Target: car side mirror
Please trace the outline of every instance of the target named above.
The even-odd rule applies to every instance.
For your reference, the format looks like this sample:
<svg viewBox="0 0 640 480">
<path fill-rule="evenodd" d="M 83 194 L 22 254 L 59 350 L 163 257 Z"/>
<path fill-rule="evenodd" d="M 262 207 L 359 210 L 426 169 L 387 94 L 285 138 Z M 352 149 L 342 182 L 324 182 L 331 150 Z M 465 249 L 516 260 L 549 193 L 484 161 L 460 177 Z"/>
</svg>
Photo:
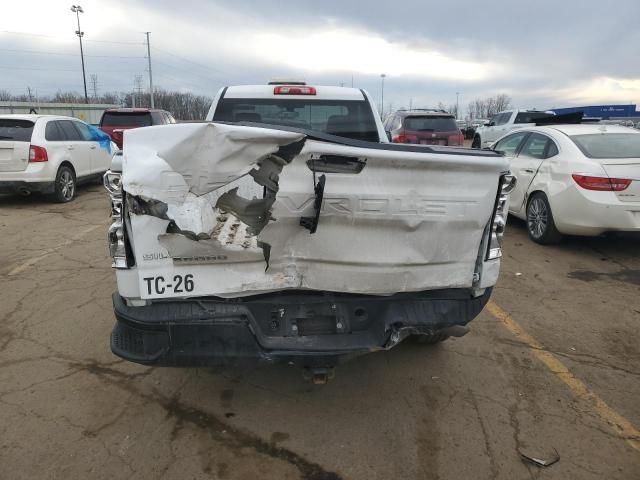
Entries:
<svg viewBox="0 0 640 480">
<path fill-rule="evenodd" d="M 390 131 L 386 130 L 385 132 L 389 142 L 392 142 L 392 136 Z"/>
<path fill-rule="evenodd" d="M 485 126 L 489 127 L 494 126 L 495 126 L 495 123 L 493 122 L 485 122 L 484 125 Z"/>
</svg>

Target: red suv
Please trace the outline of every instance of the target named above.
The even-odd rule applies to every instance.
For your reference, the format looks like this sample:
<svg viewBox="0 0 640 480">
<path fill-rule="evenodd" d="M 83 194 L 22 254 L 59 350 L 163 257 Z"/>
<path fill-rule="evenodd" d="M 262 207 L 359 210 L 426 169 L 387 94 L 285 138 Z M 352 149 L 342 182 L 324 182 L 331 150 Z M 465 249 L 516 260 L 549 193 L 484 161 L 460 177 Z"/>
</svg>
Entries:
<svg viewBox="0 0 640 480">
<path fill-rule="evenodd" d="M 169 112 L 160 109 L 138 108 L 115 108 L 115 109 L 106 109 L 101 118 L 99 128 L 109 135 L 119 148 L 122 148 L 123 135 L 123 131 L 129 129 L 155 125 L 159 125 L 172 124 L 177 122 Z"/>
<path fill-rule="evenodd" d="M 405 143 L 431 145 L 456 146 L 464 146 L 464 137 L 456 123 L 454 115 L 441 110 L 414 110 L 406 111 L 400 110 L 391 115 L 385 122 L 385 129 L 390 135 L 390 140 L 395 143 Z"/>
</svg>

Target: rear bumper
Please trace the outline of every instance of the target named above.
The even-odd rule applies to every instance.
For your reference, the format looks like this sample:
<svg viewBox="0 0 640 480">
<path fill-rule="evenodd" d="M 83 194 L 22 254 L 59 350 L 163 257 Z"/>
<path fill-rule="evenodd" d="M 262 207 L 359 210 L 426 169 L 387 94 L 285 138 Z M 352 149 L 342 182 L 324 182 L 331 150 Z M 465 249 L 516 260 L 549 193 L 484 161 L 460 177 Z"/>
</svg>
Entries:
<svg viewBox="0 0 640 480">
<path fill-rule="evenodd" d="M 556 226 L 561 233 L 575 235 L 595 236 L 610 231 L 640 231 L 640 202 L 623 202 L 618 199 L 614 192 L 589 191 L 580 189 L 576 186 L 572 186 L 550 197 L 550 202 Z"/>
<path fill-rule="evenodd" d="M 54 189 L 54 182 L 49 181 L 45 182 L 12 181 L 0 181 L 0 193 L 53 193 Z"/>
<path fill-rule="evenodd" d="M 479 314 L 491 295 L 491 289 L 487 289 L 482 296 L 473 297 L 468 289 L 441 290 L 398 294 L 386 297 L 355 295 L 339 295 L 327 292 L 281 292 L 231 300 L 207 298 L 157 302 L 141 307 L 129 307 L 117 292 L 113 294 L 113 304 L 117 321 L 111 336 L 111 348 L 113 353 L 127 360 L 148 365 L 173 366 L 209 366 L 284 361 L 307 367 L 331 367 L 346 357 L 391 348 L 411 334 L 422 333 L 451 332 L 457 327 L 464 326 Z"/>
</svg>

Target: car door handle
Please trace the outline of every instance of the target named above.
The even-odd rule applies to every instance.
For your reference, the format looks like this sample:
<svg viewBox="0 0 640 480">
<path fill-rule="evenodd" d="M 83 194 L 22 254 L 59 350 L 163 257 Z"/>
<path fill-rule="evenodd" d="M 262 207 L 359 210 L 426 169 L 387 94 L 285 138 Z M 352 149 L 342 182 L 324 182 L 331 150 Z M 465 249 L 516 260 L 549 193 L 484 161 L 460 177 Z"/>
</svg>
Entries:
<svg viewBox="0 0 640 480">
<path fill-rule="evenodd" d="M 67 148 L 69 150 L 74 150 L 74 146 L 72 145 L 68 145 Z"/>
<path fill-rule="evenodd" d="M 525 168 L 527 169 L 523 169 L 523 172 L 530 173 L 535 173 L 535 170 L 530 168 Z"/>
<path fill-rule="evenodd" d="M 91 149 L 96 149 L 96 146 L 95 145 L 91 145 L 90 148 Z"/>
</svg>

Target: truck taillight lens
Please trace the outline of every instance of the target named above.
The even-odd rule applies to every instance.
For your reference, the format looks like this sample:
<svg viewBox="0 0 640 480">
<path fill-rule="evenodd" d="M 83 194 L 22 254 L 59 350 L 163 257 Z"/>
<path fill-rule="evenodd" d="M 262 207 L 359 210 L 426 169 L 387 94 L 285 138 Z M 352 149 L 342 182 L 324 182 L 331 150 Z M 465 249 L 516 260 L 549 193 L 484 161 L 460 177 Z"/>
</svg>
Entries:
<svg viewBox="0 0 640 480">
<path fill-rule="evenodd" d="M 119 269 L 128 269 L 130 263 L 127 255 L 125 223 L 123 204 L 123 194 L 121 182 L 121 174 L 118 172 L 113 172 L 109 170 L 104 174 L 103 181 L 105 187 L 111 197 L 111 211 L 112 223 L 109 228 L 107 236 L 109 248 L 109 252 L 112 258 L 112 267 Z M 119 151 L 116 155 L 121 154 Z"/>
<path fill-rule="evenodd" d="M 316 95 L 316 88 L 308 86 L 278 86 L 274 88 L 274 95 Z"/>
<path fill-rule="evenodd" d="M 44 162 L 48 162 L 48 157 L 47 150 L 44 148 L 39 146 L 31 145 L 29 152 L 29 163 Z"/>
<path fill-rule="evenodd" d="M 392 140 L 393 143 L 406 143 L 404 144 L 418 143 L 418 138 L 416 135 L 400 134 L 393 137 Z"/>
<path fill-rule="evenodd" d="M 508 204 L 509 194 L 515 186 L 516 182 L 515 176 L 508 174 L 501 176 L 496 203 L 494 209 L 494 213 L 490 233 L 487 255 L 487 260 L 496 259 L 502 256 L 503 237 L 507 220 L 508 212 Z"/>
<path fill-rule="evenodd" d="M 593 176 L 578 174 L 572 174 L 572 177 L 579 186 L 587 190 L 600 191 L 622 191 L 628 188 L 632 181 L 629 179 L 624 179 L 604 177 Z"/>
</svg>

